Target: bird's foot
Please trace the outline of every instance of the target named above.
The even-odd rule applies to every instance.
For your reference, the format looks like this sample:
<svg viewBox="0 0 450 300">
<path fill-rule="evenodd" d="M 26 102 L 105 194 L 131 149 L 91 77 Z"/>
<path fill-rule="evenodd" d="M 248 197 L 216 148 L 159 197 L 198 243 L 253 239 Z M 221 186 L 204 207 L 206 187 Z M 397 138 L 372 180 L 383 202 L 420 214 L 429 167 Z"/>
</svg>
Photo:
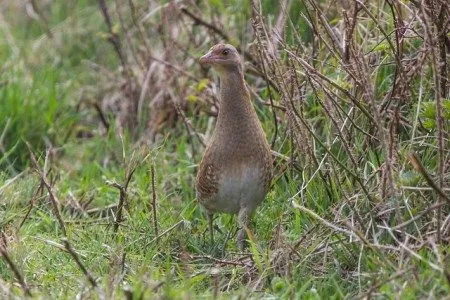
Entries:
<svg viewBox="0 0 450 300">
<path fill-rule="evenodd" d="M 238 232 L 237 237 L 237 247 L 242 251 L 246 249 L 248 245 L 246 229 L 245 228 L 241 228 Z"/>
</svg>

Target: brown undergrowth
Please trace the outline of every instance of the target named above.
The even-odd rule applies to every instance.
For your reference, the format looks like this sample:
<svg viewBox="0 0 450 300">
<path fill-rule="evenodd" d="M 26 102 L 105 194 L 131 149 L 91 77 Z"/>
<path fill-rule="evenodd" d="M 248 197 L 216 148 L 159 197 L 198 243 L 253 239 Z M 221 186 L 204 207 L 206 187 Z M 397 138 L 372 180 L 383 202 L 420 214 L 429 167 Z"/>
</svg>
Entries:
<svg viewBox="0 0 450 300">
<path fill-rule="evenodd" d="M 306 278 L 322 278 L 334 272 L 351 285 L 351 297 L 366 298 L 381 295 L 383 285 L 392 283 L 393 294 L 412 284 L 411 278 L 419 279 L 419 266 L 424 266 L 429 274 L 445 277 L 449 285 L 450 188 L 449 139 L 450 118 L 449 81 L 449 7 L 445 0 L 415 1 L 345 1 L 284 0 L 270 6 L 276 11 L 266 12 L 266 1 L 251 0 L 240 15 L 221 14 L 207 1 L 98 1 L 99 15 L 105 23 L 102 38 L 107 40 L 117 59 L 117 68 L 88 62 L 98 81 L 82 88 L 77 110 L 89 113 L 86 122 L 96 122 L 97 129 L 74 135 L 87 136 L 129 133 L 139 149 L 129 157 L 115 158 L 124 170 L 123 183 L 106 181 L 119 192 L 118 202 L 105 208 L 91 208 L 91 199 L 69 201 L 64 209 L 77 218 L 94 217 L 112 226 L 116 241 L 120 240 L 120 228 L 128 226 L 133 203 L 130 199 L 140 194 L 131 187 L 135 171 L 150 161 L 141 144 L 146 144 L 154 150 L 167 136 L 188 134 L 189 148 L 187 158 L 197 162 L 210 134 L 219 106 L 216 84 L 207 69 L 202 69 L 196 61 L 214 43 L 225 42 L 235 45 L 244 58 L 249 88 L 271 143 L 277 171 L 270 197 L 275 205 L 288 204 L 275 220 L 266 221 L 265 234 L 269 236 L 263 246 L 251 235 L 249 252 L 244 253 L 222 252 L 218 255 L 205 254 L 176 235 L 182 232 L 193 232 L 196 225 L 183 219 L 165 227 L 161 226 L 162 205 L 158 201 L 173 183 L 167 182 L 158 193 L 157 166 L 152 160 L 146 210 L 153 235 L 142 245 L 173 249 L 179 275 L 174 282 L 204 276 L 210 280 L 212 297 L 247 285 L 242 295 L 284 289 L 277 282 L 289 282 L 293 286 L 282 295 L 294 298 L 306 285 L 296 283 Z M 110 271 L 106 291 L 84 263 L 80 254 L 67 238 L 61 244 L 51 244 L 70 255 L 98 297 L 113 297 L 117 288 L 132 270 L 127 269 L 127 251 L 121 248 L 110 256 Z M 55 194 L 57 178 L 52 177 L 51 147 L 40 161 L 30 149 L 33 173 L 40 182 L 29 203 L 30 207 L 19 227 L 26 221 L 37 200 L 47 197 L 63 236 L 67 235 Z M 26 295 L 32 292 L 9 254 L 9 232 L 5 225 L 1 232 L 0 249 L 8 265 Z M 173 282 L 144 280 L 146 289 L 156 293 Z M 36 13 L 42 26 L 49 27 L 44 14 Z M 167 245 L 160 241 L 168 235 L 177 236 Z M 304 220 L 300 229 L 293 229 L 297 217 Z M 134 292 L 126 285 L 124 295 L 131 298 Z M 224 250 L 232 233 L 224 234 Z M 47 27 L 46 34 L 50 40 L 56 37 Z M 436 296 L 429 290 L 420 295 Z M 31 1 L 37 13 L 40 6 Z"/>
</svg>

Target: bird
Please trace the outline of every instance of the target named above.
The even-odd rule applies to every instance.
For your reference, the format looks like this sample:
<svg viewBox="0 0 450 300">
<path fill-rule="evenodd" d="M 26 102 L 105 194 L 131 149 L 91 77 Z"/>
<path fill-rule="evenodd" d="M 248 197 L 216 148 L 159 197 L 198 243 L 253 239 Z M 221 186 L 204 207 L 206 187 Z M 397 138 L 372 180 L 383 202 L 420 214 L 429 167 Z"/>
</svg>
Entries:
<svg viewBox="0 0 450 300">
<path fill-rule="evenodd" d="M 213 214 L 218 213 L 224 213 L 237 214 L 239 227 L 237 238 L 237 245 L 240 250 L 246 247 L 247 234 L 254 211 L 262 202 L 269 190 L 272 178 L 272 161 L 271 150 L 261 124 L 251 101 L 244 77 L 243 65 L 239 53 L 233 45 L 220 43 L 214 46 L 198 60 L 202 66 L 210 66 L 216 71 L 219 77 L 219 108 L 216 123 L 211 137 L 207 145 L 198 169 L 196 180 L 196 196 L 200 204 L 205 208 L 207 217 L 211 244 L 214 240 L 213 225 Z"/>
</svg>

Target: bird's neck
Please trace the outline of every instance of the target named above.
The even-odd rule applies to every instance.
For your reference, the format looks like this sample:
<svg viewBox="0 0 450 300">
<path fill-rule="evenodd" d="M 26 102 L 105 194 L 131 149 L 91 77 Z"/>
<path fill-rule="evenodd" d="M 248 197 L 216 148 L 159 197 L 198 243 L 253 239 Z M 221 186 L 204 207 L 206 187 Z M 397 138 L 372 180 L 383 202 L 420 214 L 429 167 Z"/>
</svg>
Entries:
<svg viewBox="0 0 450 300">
<path fill-rule="evenodd" d="M 251 103 L 249 93 L 246 87 L 242 69 L 236 68 L 237 69 L 228 70 L 220 75 L 220 104 L 217 122 L 217 127 L 224 127 L 232 129 L 239 129 L 239 127 L 246 127 L 256 115 Z"/>
</svg>

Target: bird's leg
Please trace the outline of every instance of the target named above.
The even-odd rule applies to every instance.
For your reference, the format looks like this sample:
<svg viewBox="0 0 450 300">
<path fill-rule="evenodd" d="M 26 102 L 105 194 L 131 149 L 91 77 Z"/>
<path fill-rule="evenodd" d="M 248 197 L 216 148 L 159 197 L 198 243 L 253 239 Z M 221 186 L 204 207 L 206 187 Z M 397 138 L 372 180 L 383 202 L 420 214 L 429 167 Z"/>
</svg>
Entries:
<svg viewBox="0 0 450 300">
<path fill-rule="evenodd" d="M 247 237 L 247 233 L 246 230 L 248 230 L 250 222 L 250 211 L 246 208 L 241 208 L 238 215 L 238 221 L 240 228 L 238 232 L 237 239 L 237 245 L 240 250 L 243 250 L 245 247 L 245 241 Z"/>
<path fill-rule="evenodd" d="M 213 224 L 213 213 L 207 212 L 207 216 L 209 229 L 210 239 L 211 244 L 215 243 L 214 242 L 214 238 L 213 229 L 214 231 Z"/>
</svg>

